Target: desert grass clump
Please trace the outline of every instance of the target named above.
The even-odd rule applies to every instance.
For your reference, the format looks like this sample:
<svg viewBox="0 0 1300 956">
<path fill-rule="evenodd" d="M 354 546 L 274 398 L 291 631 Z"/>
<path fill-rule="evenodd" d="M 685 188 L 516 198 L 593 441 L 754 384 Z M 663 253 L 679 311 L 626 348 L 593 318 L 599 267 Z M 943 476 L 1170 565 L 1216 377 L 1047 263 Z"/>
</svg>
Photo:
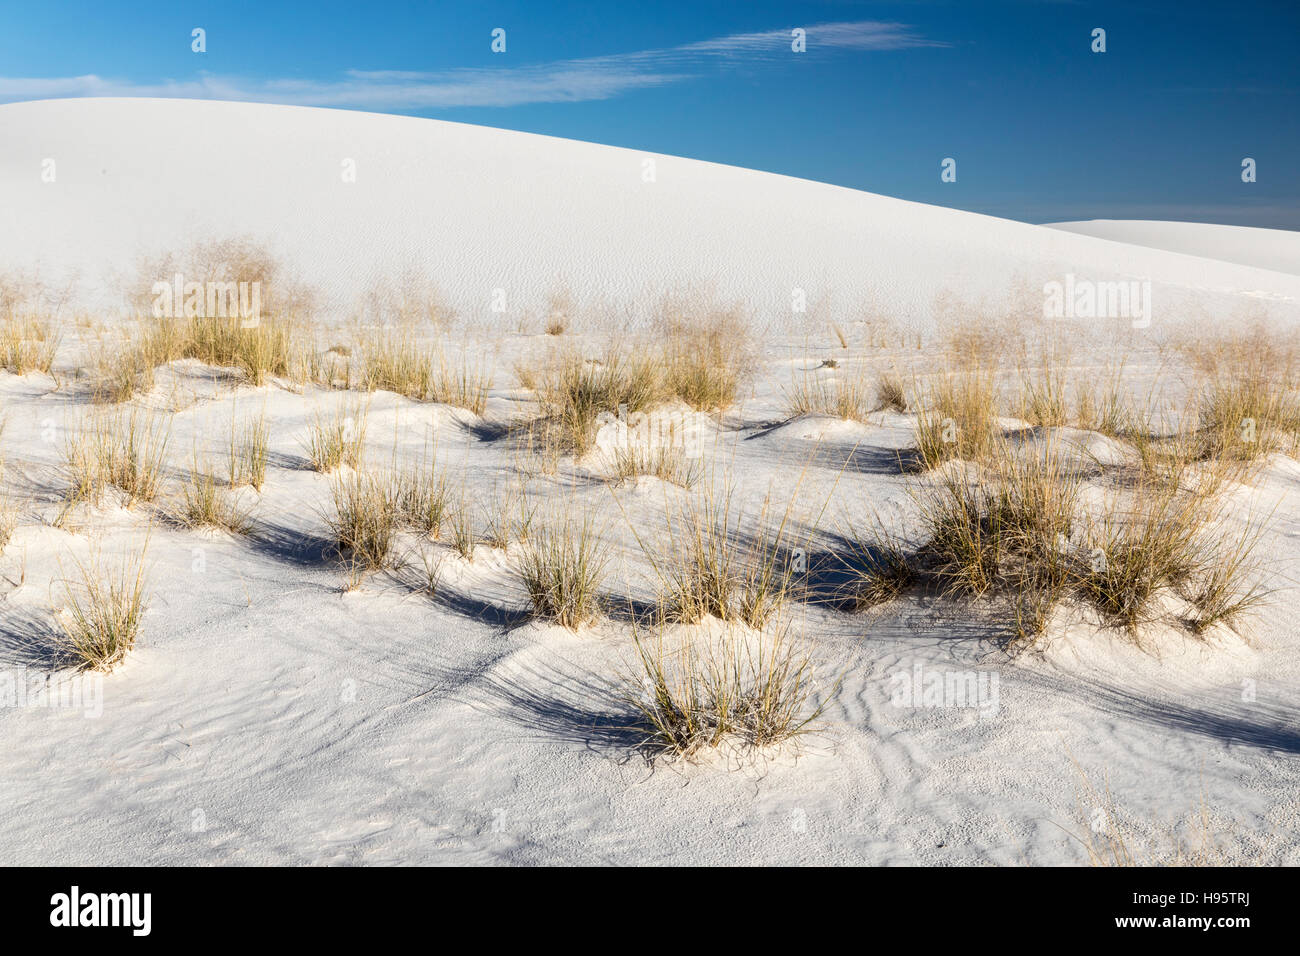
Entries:
<svg viewBox="0 0 1300 956">
<path fill-rule="evenodd" d="M 269 439 L 269 427 L 264 410 L 258 417 L 249 419 L 241 424 L 232 416 L 228 464 L 228 484 L 233 488 L 248 485 L 260 492 L 265 481 L 267 464 Z"/>
<path fill-rule="evenodd" d="M 566 520 L 555 526 L 545 528 L 529 538 L 518 561 L 518 573 L 527 591 L 533 615 L 574 630 L 596 617 L 599 611 L 599 590 L 607 558 L 589 515 L 579 523 Z"/>
<path fill-rule="evenodd" d="M 814 700 L 815 670 L 809 647 L 791 637 L 785 626 L 770 634 L 731 628 L 701 648 L 687 637 L 672 654 L 665 652 L 662 630 L 652 639 L 634 634 L 637 656 L 624 681 L 621 697 L 639 716 L 638 726 L 646 733 L 645 746 L 660 754 L 688 758 L 722 746 L 744 749 L 768 747 L 787 743 L 815 731 L 825 705 Z"/>
<path fill-rule="evenodd" d="M 135 644 L 146 603 L 144 559 L 148 544 L 147 539 L 137 556 L 124 558 L 115 568 L 107 567 L 101 557 L 93 554 L 86 564 L 76 563 L 79 581 L 62 580 L 66 604 L 59 621 L 63 632 L 62 649 L 79 668 L 107 672 L 118 666 Z"/>
<path fill-rule="evenodd" d="M 138 394 L 145 393 L 154 387 L 157 367 L 177 356 L 156 353 L 149 332 L 138 328 L 129 332 L 118 345 L 97 347 L 92 369 L 91 400 L 97 404 L 119 404 L 129 401 Z"/>
<path fill-rule="evenodd" d="M 730 489 L 718 495 L 711 490 L 694 496 L 674 513 L 666 514 L 668 543 L 667 554 L 650 558 L 660 581 L 660 607 L 665 620 L 678 623 L 696 623 L 710 616 L 723 620 L 734 618 L 736 602 L 741 593 L 744 570 L 737 545 L 739 537 Z"/>
<path fill-rule="evenodd" d="M 925 469 L 932 469 L 950 460 L 978 461 L 988 456 L 999 436 L 996 414 L 997 404 L 997 390 L 993 375 L 976 369 L 947 374 L 916 400 L 915 454 L 916 464 Z"/>
<path fill-rule="evenodd" d="M 184 527 L 213 527 L 239 534 L 246 534 L 252 529 L 248 511 L 239 507 L 232 490 L 220 484 L 210 468 L 195 457 L 193 466 L 182 487 L 183 500 L 176 514 L 176 518 Z"/>
<path fill-rule="evenodd" d="M 24 375 L 34 371 L 50 374 L 59 343 L 59 339 L 52 322 L 31 314 L 19 315 L 11 313 L 0 322 L 0 366 L 17 375 Z"/>
<path fill-rule="evenodd" d="M 1247 520 L 1239 533 L 1234 535 L 1221 528 L 1206 536 L 1213 541 L 1206 545 L 1207 552 L 1200 566 L 1183 588 L 1183 593 L 1194 609 L 1187 623 L 1194 634 L 1201 634 L 1219 623 L 1235 628 L 1241 618 L 1268 600 L 1272 592 L 1262 581 L 1263 566 L 1255 551 L 1267 526 L 1267 518 Z"/>
<path fill-rule="evenodd" d="M 908 407 L 904 385 L 901 378 L 894 372 L 886 372 L 879 376 L 876 389 L 876 409 L 881 410 L 890 410 L 900 413 L 906 412 Z"/>
<path fill-rule="evenodd" d="M 1066 382 L 1062 370 L 1049 365 L 1036 370 L 1022 369 L 1017 407 L 1018 417 L 1036 427 L 1057 427 L 1065 424 L 1069 418 Z"/>
<path fill-rule="evenodd" d="M 1112 438 L 1118 438 L 1130 423 L 1130 414 L 1120 384 L 1119 372 L 1115 372 L 1107 382 L 1098 385 L 1090 378 L 1085 378 L 1076 384 L 1074 421 L 1081 429 L 1097 432 Z"/>
<path fill-rule="evenodd" d="M 265 315 L 252 325 L 237 315 L 232 317 L 220 316 L 201 317 L 189 320 L 183 345 L 184 357 L 194 358 L 212 366 L 237 368 L 251 385 L 263 386 L 270 377 L 293 378 L 299 352 L 295 339 L 295 328 L 289 320 Z"/>
<path fill-rule="evenodd" d="M 657 438 L 648 444 L 635 443 L 630 440 L 618 443 L 611 452 L 612 480 L 616 483 L 632 480 L 639 476 L 648 476 L 688 489 L 694 486 L 700 475 L 701 470 L 698 460 L 690 456 L 680 441 L 675 440 L 675 435 L 670 434 L 666 439 Z"/>
<path fill-rule="evenodd" d="M 337 476 L 331 484 L 332 512 L 327 521 L 336 551 L 353 572 L 354 578 L 362 574 L 381 570 L 389 565 L 394 541 L 398 528 L 398 515 L 386 482 L 381 476 L 359 471 L 351 471 Z"/>
<path fill-rule="evenodd" d="M 878 533 L 866 541 L 853 531 L 848 537 L 850 544 L 850 555 L 845 562 L 850 573 L 843 602 L 850 611 L 860 612 L 899 597 L 917 582 L 918 576 L 914 563 L 900 541 L 883 530 L 877 520 Z"/>
<path fill-rule="evenodd" d="M 477 416 L 482 416 L 486 410 L 487 402 L 492 383 L 491 371 L 481 366 L 471 366 L 469 359 L 462 359 L 459 365 L 453 366 L 445 356 L 440 356 L 431 376 L 429 395 L 431 401 L 467 410 Z"/>
<path fill-rule="evenodd" d="M 0 493 L 0 554 L 8 546 L 18 526 L 19 514 L 10 495 Z M 3 475 L 3 462 L 0 460 L 0 476 Z"/>
<path fill-rule="evenodd" d="M 361 363 L 361 370 L 357 380 L 358 385 L 368 391 L 385 390 L 419 401 L 427 400 L 433 391 L 434 371 L 433 360 L 429 351 L 418 344 L 411 329 L 395 329 L 376 330 L 360 341 L 358 351 Z"/>
<path fill-rule="evenodd" d="M 527 542 L 531 534 L 538 505 L 517 485 L 503 492 L 494 492 L 487 504 L 487 518 L 482 536 L 482 541 L 494 549 L 507 550 L 514 541 Z"/>
<path fill-rule="evenodd" d="M 648 410 L 664 396 L 661 372 L 652 359 L 643 357 L 623 358 L 610 353 L 602 362 L 587 362 L 573 355 L 562 359 L 549 372 L 543 382 L 540 404 L 546 427 L 541 431 L 553 439 L 556 434 L 560 443 L 579 457 L 590 451 L 594 443 L 597 421 L 600 414 L 627 415 Z"/>
<path fill-rule="evenodd" d="M 449 519 L 452 549 L 464 560 L 473 561 L 479 540 L 473 519 L 473 514 L 468 499 L 462 496 L 457 507 L 450 512 Z"/>
<path fill-rule="evenodd" d="M 847 377 L 836 377 L 832 380 L 813 374 L 805 373 L 802 378 L 785 391 L 788 416 L 793 417 L 806 414 L 818 414 L 831 416 L 847 421 L 866 422 L 871 411 L 876 408 L 875 401 L 876 395 L 859 376 Z"/>
<path fill-rule="evenodd" d="M 343 465 L 356 469 L 363 461 L 368 407 L 360 403 L 355 404 L 343 403 L 337 407 L 332 417 L 324 417 L 318 411 L 309 431 L 304 446 L 312 467 L 322 473 L 328 473 Z"/>
<path fill-rule="evenodd" d="M 126 494 L 128 505 L 139 501 L 152 502 L 157 496 L 163 479 L 165 456 L 170 434 L 170 424 L 159 415 L 139 408 L 133 408 L 126 412 L 96 412 L 66 441 L 64 449 L 64 467 L 70 486 L 66 496 L 70 503 L 85 502 L 98 505 L 103 490 L 110 485 Z"/>
<path fill-rule="evenodd" d="M 795 593 L 800 569 L 791 542 L 793 496 L 779 522 L 769 521 L 769 498 L 751 523 L 735 504 L 730 486 L 719 490 L 712 481 L 710 487 L 689 496 L 685 501 L 666 509 L 666 541 L 661 548 L 651 548 L 637 536 L 659 582 L 659 615 L 665 622 L 693 624 L 710 617 L 726 621 L 739 621 L 756 628 L 764 627 Z M 752 524 L 757 532 L 742 532 L 742 527 Z"/>
<path fill-rule="evenodd" d="M 439 537 L 450 508 L 450 491 L 447 478 L 436 470 L 436 459 L 430 459 L 411 466 L 395 469 L 389 476 L 387 490 L 396 519 L 402 526 L 435 538 Z"/>
<path fill-rule="evenodd" d="M 754 359 L 750 331 L 744 315 L 736 308 L 711 307 L 702 309 L 683 308 L 669 304 L 664 308 L 663 325 L 664 340 L 663 363 L 668 392 L 700 412 L 724 410 L 736 402 L 741 385 L 753 370 Z"/>
<path fill-rule="evenodd" d="M 1231 380 L 1215 379 L 1204 388 L 1197 407 L 1199 444 L 1197 458 L 1252 462 L 1275 451 L 1294 449 L 1296 437 L 1300 435 L 1300 404 L 1295 393 L 1288 390 L 1283 384 L 1260 377 Z"/>
<path fill-rule="evenodd" d="M 946 594 L 977 597 L 1000 587 L 1016 591 L 1045 588 L 1058 595 L 1066 584 L 1068 568 L 1067 548 L 1075 526 L 1082 484 L 1081 474 L 1052 448 L 1018 452 L 1004 442 L 997 443 L 994 465 L 980 479 L 951 473 L 914 494 L 929 536 L 925 551 Z"/>
<path fill-rule="evenodd" d="M 1140 487 L 1132 494 L 1130 508 L 1115 502 L 1087 530 L 1084 562 L 1076 580 L 1078 592 L 1107 619 L 1135 635 L 1139 626 L 1156 617 L 1156 597 L 1191 580 L 1207 566 L 1206 540 L 1203 533 L 1212 513 L 1206 496 L 1164 485 L 1156 487 Z"/>
</svg>

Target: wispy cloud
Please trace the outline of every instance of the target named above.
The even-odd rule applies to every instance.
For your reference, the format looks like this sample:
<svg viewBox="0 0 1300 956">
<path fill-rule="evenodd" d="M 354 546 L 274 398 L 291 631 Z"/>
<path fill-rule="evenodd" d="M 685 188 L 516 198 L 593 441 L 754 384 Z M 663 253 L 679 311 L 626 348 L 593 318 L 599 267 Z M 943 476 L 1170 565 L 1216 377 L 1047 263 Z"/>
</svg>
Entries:
<svg viewBox="0 0 1300 956">
<path fill-rule="evenodd" d="M 0 78 L 0 101 L 97 96 L 199 98 L 380 110 L 409 110 L 466 107 L 503 107 L 529 104 L 603 100 L 635 90 L 660 86 L 792 56 L 790 29 L 731 35 L 667 48 L 530 65 L 456 69 L 433 72 L 352 70 L 335 80 L 262 79 L 253 80 L 204 74 L 193 80 L 146 82 L 105 78 L 95 75 L 48 78 Z M 877 51 L 948 46 L 944 42 L 928 39 L 905 24 L 859 20 L 806 26 L 808 57 L 847 51 Z"/>
</svg>

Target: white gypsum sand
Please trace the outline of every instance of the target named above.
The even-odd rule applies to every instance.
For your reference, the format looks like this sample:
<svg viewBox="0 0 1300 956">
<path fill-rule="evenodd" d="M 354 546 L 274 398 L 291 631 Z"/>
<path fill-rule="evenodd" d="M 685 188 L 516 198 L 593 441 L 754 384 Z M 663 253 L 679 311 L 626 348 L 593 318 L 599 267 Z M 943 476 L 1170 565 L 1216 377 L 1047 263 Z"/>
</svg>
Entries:
<svg viewBox="0 0 1300 956">
<path fill-rule="evenodd" d="M 1230 325 L 1295 329 L 1300 276 L 660 155 L 649 183 L 640 152 L 434 121 L 324 110 L 166 100 L 69 100 L 0 106 L 0 264 L 17 296 L 42 286 L 59 344 L 51 374 L 0 372 L 4 485 L 17 522 L 0 560 L 1 858 L 15 864 L 500 863 L 1083 863 L 1087 835 L 1119 815 L 1136 855 L 1163 859 L 1204 805 L 1223 860 L 1297 863 L 1300 661 L 1294 635 L 1300 464 L 1282 447 L 1221 491 L 1228 531 L 1268 515 L 1257 553 L 1277 593 L 1238 626 L 1192 635 L 1171 612 L 1143 628 L 1141 646 L 1067 601 L 1038 651 L 1007 654 L 1005 609 L 915 587 L 858 613 L 813 593 L 793 593 L 770 622 L 812 647 L 817 730 L 791 747 L 705 749 L 689 760 L 647 753 L 618 679 L 635 667 L 634 633 L 654 639 L 653 603 L 706 494 L 729 507 L 727 547 L 746 556 L 779 532 L 779 568 L 814 569 L 829 588 L 851 532 L 870 533 L 877 519 L 911 548 L 920 542 L 916 490 L 959 468 L 907 474 L 896 457 L 913 443 L 916 411 L 873 410 L 877 376 L 893 371 L 913 398 L 945 364 L 989 346 L 998 362 L 999 429 L 1019 443 L 1089 448 L 1083 502 L 1101 508 L 1137 465 L 1131 442 L 1070 427 L 1031 430 L 1013 405 L 1021 343 L 1031 363 L 1054 345 L 1071 391 L 1119 372 L 1120 391 L 1137 406 L 1154 390 L 1177 414 L 1198 393 L 1196 334 Z M 262 242 L 317 302 L 297 320 L 339 361 L 361 361 L 370 326 L 390 321 L 419 348 L 492 378 L 482 415 L 447 403 L 447 382 L 420 396 L 328 389 L 285 373 L 261 383 L 188 357 L 167 362 L 123 404 L 92 406 L 93 359 L 137 325 L 122 303 L 141 290 L 140 262 L 234 235 Z M 744 345 L 737 399 L 719 412 L 693 410 L 676 398 L 592 417 L 591 450 L 575 461 L 562 429 L 506 430 L 538 415 L 564 361 L 659 359 L 665 294 L 672 314 L 708 312 L 722 342 Z M 359 476 L 344 464 L 325 475 L 308 463 L 312 429 L 333 423 L 364 448 L 363 469 L 377 481 L 435 458 L 448 504 L 437 539 L 399 520 L 385 568 L 369 573 L 331 552 L 335 491 Z M 147 535 L 147 604 L 136 645 L 110 674 L 74 676 L 57 649 L 78 567 L 138 557 Z M 96 503 L 67 503 L 66 447 L 100 415 L 134 410 L 166 429 L 165 472 L 157 500 L 130 503 L 110 486 Z M 600 540 L 602 615 L 576 631 L 529 617 L 519 560 L 565 520 Z M 246 535 L 173 520 L 196 461 L 223 485 L 233 420 L 267 422 L 266 481 L 228 490 L 252 526 Z M 1044 322 L 1043 283 L 1149 279 L 1154 313 L 1144 329 L 1123 318 Z M 684 438 L 699 456 L 616 482 L 615 449 L 631 441 L 654 464 L 654 435 Z M 859 421 L 822 409 L 791 417 L 790 392 L 835 396 L 857 382 L 869 397 Z M 754 633 L 708 621 L 665 626 L 666 645 Z M 408 279 L 456 317 L 435 327 L 417 294 L 374 308 Z M 49 679 L 84 693 L 48 707 Z M 558 336 L 544 330 L 553 311 L 572 313 Z M 477 538 L 471 561 L 456 551 L 458 532 Z M 45 156 L 57 160 L 55 183 L 39 178 Z"/>
</svg>

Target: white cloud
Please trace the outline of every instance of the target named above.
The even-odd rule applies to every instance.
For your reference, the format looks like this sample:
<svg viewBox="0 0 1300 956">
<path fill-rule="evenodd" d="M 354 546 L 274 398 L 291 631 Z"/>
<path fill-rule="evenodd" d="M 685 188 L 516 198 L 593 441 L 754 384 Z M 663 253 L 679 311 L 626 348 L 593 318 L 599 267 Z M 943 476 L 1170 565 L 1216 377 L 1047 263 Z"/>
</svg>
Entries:
<svg viewBox="0 0 1300 956">
<path fill-rule="evenodd" d="M 791 56 L 789 29 L 727 36 L 669 48 L 516 67 L 465 68 L 433 72 L 393 71 L 349 71 L 333 82 L 286 79 L 253 80 L 204 74 L 193 80 L 146 83 L 88 75 L 50 78 L 0 78 L 0 102 L 65 97 L 143 97 L 200 98 L 378 110 L 403 110 L 498 106 L 603 100 L 634 90 L 684 81 L 709 72 L 725 71 L 741 64 Z M 948 46 L 942 42 L 926 39 L 900 23 L 861 21 L 807 26 L 807 57 L 823 51 L 871 51 Z"/>
</svg>

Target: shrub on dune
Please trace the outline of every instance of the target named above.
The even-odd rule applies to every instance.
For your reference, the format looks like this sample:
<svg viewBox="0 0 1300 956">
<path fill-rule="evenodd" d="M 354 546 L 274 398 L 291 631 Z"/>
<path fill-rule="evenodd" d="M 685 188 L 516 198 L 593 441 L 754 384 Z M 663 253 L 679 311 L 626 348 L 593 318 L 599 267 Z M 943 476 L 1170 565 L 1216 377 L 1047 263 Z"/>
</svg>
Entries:
<svg viewBox="0 0 1300 956">
<path fill-rule="evenodd" d="M 759 748 L 785 743 L 815 731 L 825 705 L 814 700 L 814 665 L 809 647 L 791 636 L 785 626 L 770 634 L 731 630 L 699 647 L 699 642 L 685 637 L 674 651 L 666 654 L 662 631 L 651 638 L 635 634 L 636 661 L 624 679 L 622 697 L 640 717 L 638 727 L 646 733 L 646 745 L 660 753 L 688 757 L 724 745 Z"/>
<path fill-rule="evenodd" d="M 63 580 L 66 607 L 60 620 L 63 634 L 62 649 L 81 668 L 108 672 L 120 663 L 135 644 L 146 603 L 144 562 L 148 538 L 136 556 L 123 558 L 115 567 L 108 567 L 98 555 L 93 555 L 87 564 L 76 563 L 78 581 Z"/>
</svg>

